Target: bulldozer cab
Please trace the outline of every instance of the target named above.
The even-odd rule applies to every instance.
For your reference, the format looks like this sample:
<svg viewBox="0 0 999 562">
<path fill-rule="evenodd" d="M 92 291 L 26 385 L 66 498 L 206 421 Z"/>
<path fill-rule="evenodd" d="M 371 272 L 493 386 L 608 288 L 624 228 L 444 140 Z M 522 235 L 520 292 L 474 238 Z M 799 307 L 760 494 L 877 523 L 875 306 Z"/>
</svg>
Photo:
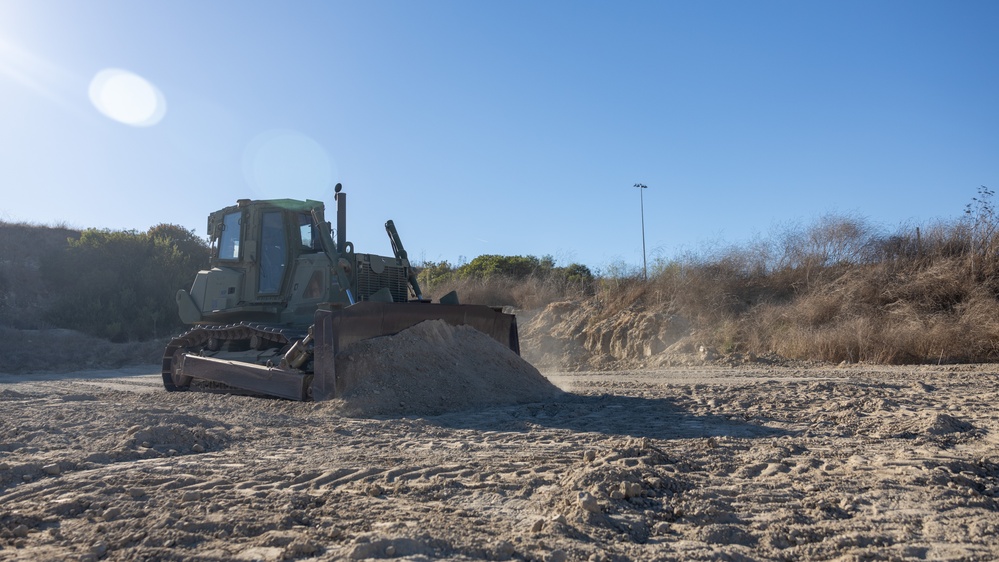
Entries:
<svg viewBox="0 0 999 562">
<path fill-rule="evenodd" d="M 178 291 L 177 300 L 182 320 L 190 324 L 217 324 L 235 320 L 296 325 L 310 325 L 315 310 L 322 304 L 346 306 L 365 301 L 399 303 L 422 299 L 414 273 L 391 220 L 385 224 L 395 256 L 355 253 L 345 236 L 345 194 L 338 193 L 336 242 L 321 201 L 285 199 L 254 201 L 244 199 L 209 216 L 208 225 L 211 252 L 210 269 L 199 272 L 190 291 Z"/>
<path fill-rule="evenodd" d="M 274 201 L 253 201 L 241 200 L 236 206 L 227 208 L 210 215 L 208 225 L 211 236 L 212 266 L 242 269 L 247 274 L 246 287 L 262 297 L 281 294 L 289 276 L 289 266 L 302 255 L 321 252 L 320 230 L 313 217 L 313 211 L 321 221 L 325 205 L 317 201 L 278 200 Z"/>
<path fill-rule="evenodd" d="M 233 320 L 267 322 L 285 324 L 308 324 L 318 305 L 324 302 L 350 303 L 342 287 L 349 287 L 349 281 L 333 271 L 340 261 L 341 255 L 330 255 L 325 248 L 333 249 L 331 239 L 323 244 L 323 236 L 330 236 L 329 225 L 325 223 L 323 202 L 309 200 L 303 201 L 283 199 L 261 201 L 239 200 L 237 204 L 212 213 L 207 221 L 210 238 L 210 269 L 199 272 L 190 291 L 179 291 L 177 299 L 182 320 L 190 324 L 215 324 Z"/>
</svg>

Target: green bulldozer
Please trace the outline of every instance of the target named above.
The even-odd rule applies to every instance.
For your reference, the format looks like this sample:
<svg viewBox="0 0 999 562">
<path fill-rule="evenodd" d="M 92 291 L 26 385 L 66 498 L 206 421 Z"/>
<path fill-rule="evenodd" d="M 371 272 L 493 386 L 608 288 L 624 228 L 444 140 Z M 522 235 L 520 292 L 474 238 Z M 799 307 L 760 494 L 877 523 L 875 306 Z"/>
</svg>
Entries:
<svg viewBox="0 0 999 562">
<path fill-rule="evenodd" d="M 190 290 L 179 290 L 176 296 L 180 318 L 195 327 L 168 342 L 162 364 L 163 385 L 169 392 L 196 389 L 255 394 L 295 400 L 329 400 L 344 394 L 343 381 L 337 378 L 335 356 L 346 346 L 365 339 L 392 335 L 430 319 L 477 329 L 520 354 L 516 318 L 495 307 L 459 304 L 456 294 L 450 293 L 435 303 L 424 297 L 392 220 L 384 224 L 393 250 L 392 256 L 357 253 L 346 237 L 346 194 L 337 183 L 334 196 L 336 203 L 336 231 L 325 218 L 322 201 L 285 199 L 255 201 L 244 199 L 209 216 L 208 227 L 211 253 L 209 270 L 199 271 Z"/>
</svg>

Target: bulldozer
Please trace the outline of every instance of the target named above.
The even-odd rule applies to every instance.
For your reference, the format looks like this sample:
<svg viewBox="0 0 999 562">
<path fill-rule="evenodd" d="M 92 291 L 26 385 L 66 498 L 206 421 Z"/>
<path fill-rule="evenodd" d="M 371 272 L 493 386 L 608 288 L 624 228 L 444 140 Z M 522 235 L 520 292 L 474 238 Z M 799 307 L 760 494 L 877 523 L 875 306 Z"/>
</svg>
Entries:
<svg viewBox="0 0 999 562">
<path fill-rule="evenodd" d="M 180 289 L 175 296 L 181 321 L 194 327 L 169 341 L 162 361 L 162 378 L 166 391 L 203 390 L 250 394 L 295 400 L 331 400 L 345 393 L 343 377 L 338 378 L 335 358 L 342 349 L 357 341 L 396 334 L 426 320 L 440 320 L 454 326 L 465 325 L 481 331 L 520 355 L 516 317 L 497 307 L 461 304 L 453 291 L 435 302 L 424 297 L 393 220 L 384 223 L 393 256 L 358 253 L 346 236 L 346 194 L 339 183 L 335 187 L 336 229 L 326 220 L 324 202 L 311 200 L 241 200 L 208 216 L 210 268 L 198 272 L 190 290 Z"/>
</svg>

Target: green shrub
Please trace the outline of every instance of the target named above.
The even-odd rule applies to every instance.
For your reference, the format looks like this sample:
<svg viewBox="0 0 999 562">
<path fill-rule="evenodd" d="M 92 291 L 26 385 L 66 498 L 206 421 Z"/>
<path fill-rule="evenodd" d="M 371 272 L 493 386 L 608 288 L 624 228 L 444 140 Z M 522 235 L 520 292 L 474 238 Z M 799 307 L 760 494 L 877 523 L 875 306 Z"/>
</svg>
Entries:
<svg viewBox="0 0 999 562">
<path fill-rule="evenodd" d="M 178 226 L 165 224 L 153 227 L 147 232 L 88 229 L 82 232 L 79 239 L 70 239 L 65 250 L 42 256 L 41 275 L 56 297 L 44 316 L 55 326 L 72 329 L 114 341 L 144 340 L 176 331 L 181 328 L 174 299 L 177 289 L 188 287 L 198 270 L 208 265 L 208 246 L 190 231 Z"/>
<path fill-rule="evenodd" d="M 536 308 L 571 295 L 576 296 L 592 293 L 596 278 L 587 266 L 574 263 L 564 267 L 556 266 L 553 257 L 482 255 L 459 267 L 454 267 L 446 261 L 419 264 L 418 280 L 426 296 L 437 298 L 451 291 L 458 292 L 461 302 L 520 308 Z"/>
<path fill-rule="evenodd" d="M 456 271 L 457 277 L 461 279 L 486 279 L 503 276 L 518 279 L 523 279 L 533 274 L 541 276 L 555 267 L 550 255 L 542 259 L 533 256 L 516 256 L 480 255 L 470 262 L 459 267 Z"/>
</svg>

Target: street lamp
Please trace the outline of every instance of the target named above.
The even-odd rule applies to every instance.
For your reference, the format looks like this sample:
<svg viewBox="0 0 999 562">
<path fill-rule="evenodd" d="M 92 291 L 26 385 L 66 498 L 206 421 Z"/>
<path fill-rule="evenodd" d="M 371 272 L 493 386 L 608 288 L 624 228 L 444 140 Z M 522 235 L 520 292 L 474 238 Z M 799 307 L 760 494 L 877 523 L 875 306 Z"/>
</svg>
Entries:
<svg viewBox="0 0 999 562">
<path fill-rule="evenodd" d="M 647 270 L 646 247 L 645 239 L 644 218 L 644 211 L 643 190 L 648 188 L 645 184 L 637 183 L 633 187 L 639 188 L 640 194 L 641 216 L 642 232 L 643 254 L 643 263 L 644 279 L 647 280 Z"/>
</svg>

